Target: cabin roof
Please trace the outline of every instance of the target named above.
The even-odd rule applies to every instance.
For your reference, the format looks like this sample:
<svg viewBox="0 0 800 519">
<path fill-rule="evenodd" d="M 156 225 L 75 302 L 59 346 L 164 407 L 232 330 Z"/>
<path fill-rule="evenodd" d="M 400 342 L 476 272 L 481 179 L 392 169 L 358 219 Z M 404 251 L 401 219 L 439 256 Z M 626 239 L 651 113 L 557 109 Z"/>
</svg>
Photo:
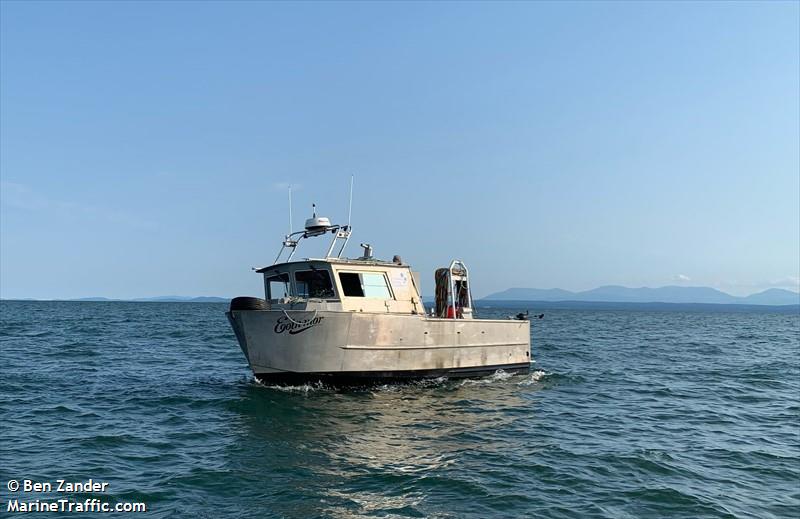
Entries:
<svg viewBox="0 0 800 519">
<path fill-rule="evenodd" d="M 301 260 L 289 262 L 278 263 L 268 266 L 255 269 L 255 272 L 262 273 L 286 266 L 307 264 L 314 263 L 326 263 L 334 265 L 369 266 L 375 266 L 401 268 L 409 268 L 408 264 L 382 260 L 372 258 L 368 259 L 356 258 L 353 259 L 329 257 L 330 258 L 305 258 Z"/>
</svg>

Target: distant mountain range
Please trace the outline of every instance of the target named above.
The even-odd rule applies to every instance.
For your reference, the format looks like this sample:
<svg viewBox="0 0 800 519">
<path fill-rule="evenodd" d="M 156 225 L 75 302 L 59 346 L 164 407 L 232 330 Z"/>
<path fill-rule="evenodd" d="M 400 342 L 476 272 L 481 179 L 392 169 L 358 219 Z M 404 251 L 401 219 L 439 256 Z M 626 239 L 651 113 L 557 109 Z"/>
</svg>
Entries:
<svg viewBox="0 0 800 519">
<path fill-rule="evenodd" d="M 230 302 L 230 298 L 215 297 L 209 296 L 194 297 L 176 296 L 160 296 L 158 297 L 127 299 L 113 299 L 101 297 L 93 297 L 73 299 L 69 299 L 69 301 L 93 301 L 97 302 L 102 301 L 121 301 L 144 302 L 217 302 L 226 303 Z"/>
<path fill-rule="evenodd" d="M 486 296 L 480 301 L 545 301 L 549 302 L 562 301 L 631 303 L 699 303 L 722 304 L 772 305 L 800 305 L 800 294 L 788 290 L 773 288 L 744 297 L 734 296 L 709 287 L 666 286 L 658 288 L 630 288 L 622 286 L 608 285 L 585 291 L 577 292 L 559 289 L 512 288 Z"/>
</svg>

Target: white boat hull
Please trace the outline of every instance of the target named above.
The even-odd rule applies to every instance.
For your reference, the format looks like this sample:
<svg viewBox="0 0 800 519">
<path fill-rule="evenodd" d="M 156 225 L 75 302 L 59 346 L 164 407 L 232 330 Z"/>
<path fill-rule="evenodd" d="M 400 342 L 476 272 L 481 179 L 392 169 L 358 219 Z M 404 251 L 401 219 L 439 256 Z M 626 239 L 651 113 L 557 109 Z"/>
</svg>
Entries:
<svg viewBox="0 0 800 519">
<path fill-rule="evenodd" d="M 256 377 L 267 381 L 290 382 L 305 380 L 383 380 L 411 378 L 480 376 L 500 369 L 516 372 L 527 372 L 530 367 L 530 325 L 529 321 L 476 319 L 438 319 L 418 315 L 333 311 L 233 310 L 227 314 L 242 349 Z"/>
</svg>

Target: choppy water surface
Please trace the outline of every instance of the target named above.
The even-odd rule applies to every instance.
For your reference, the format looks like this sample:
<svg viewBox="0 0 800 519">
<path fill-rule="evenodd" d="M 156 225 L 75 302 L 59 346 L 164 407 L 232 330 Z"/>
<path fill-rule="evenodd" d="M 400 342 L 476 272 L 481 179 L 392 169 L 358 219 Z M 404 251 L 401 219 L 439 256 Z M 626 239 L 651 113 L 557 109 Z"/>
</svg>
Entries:
<svg viewBox="0 0 800 519">
<path fill-rule="evenodd" d="M 800 509 L 800 316 L 774 314 L 578 311 L 546 311 L 546 318 L 532 323 L 535 372 L 525 376 L 498 374 L 481 380 L 430 382 L 342 391 L 307 386 L 279 389 L 255 384 L 224 316 L 225 304 L 2 302 L 0 402 L 1 436 L 0 479 L 61 479 L 109 481 L 112 499 L 144 501 L 151 517 L 589 517 L 797 517 Z M 4 512 L 8 491 L 0 491 Z"/>
</svg>

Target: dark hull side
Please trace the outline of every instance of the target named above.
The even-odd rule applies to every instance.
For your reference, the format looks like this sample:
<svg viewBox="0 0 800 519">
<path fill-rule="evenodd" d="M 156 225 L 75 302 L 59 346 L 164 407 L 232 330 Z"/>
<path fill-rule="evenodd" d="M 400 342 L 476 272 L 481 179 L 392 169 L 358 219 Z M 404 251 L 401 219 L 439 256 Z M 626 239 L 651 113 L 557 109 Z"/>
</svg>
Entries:
<svg viewBox="0 0 800 519">
<path fill-rule="evenodd" d="M 528 373 L 530 369 L 530 362 L 520 364 L 513 364 L 429 370 L 392 371 L 339 372 L 335 373 L 302 373 L 292 372 L 270 373 L 254 373 L 260 383 L 279 385 L 296 385 L 308 383 L 320 383 L 327 386 L 360 386 L 377 384 L 400 383 L 423 379 L 448 378 L 476 378 L 490 375 L 500 370 L 509 373 Z"/>
</svg>

